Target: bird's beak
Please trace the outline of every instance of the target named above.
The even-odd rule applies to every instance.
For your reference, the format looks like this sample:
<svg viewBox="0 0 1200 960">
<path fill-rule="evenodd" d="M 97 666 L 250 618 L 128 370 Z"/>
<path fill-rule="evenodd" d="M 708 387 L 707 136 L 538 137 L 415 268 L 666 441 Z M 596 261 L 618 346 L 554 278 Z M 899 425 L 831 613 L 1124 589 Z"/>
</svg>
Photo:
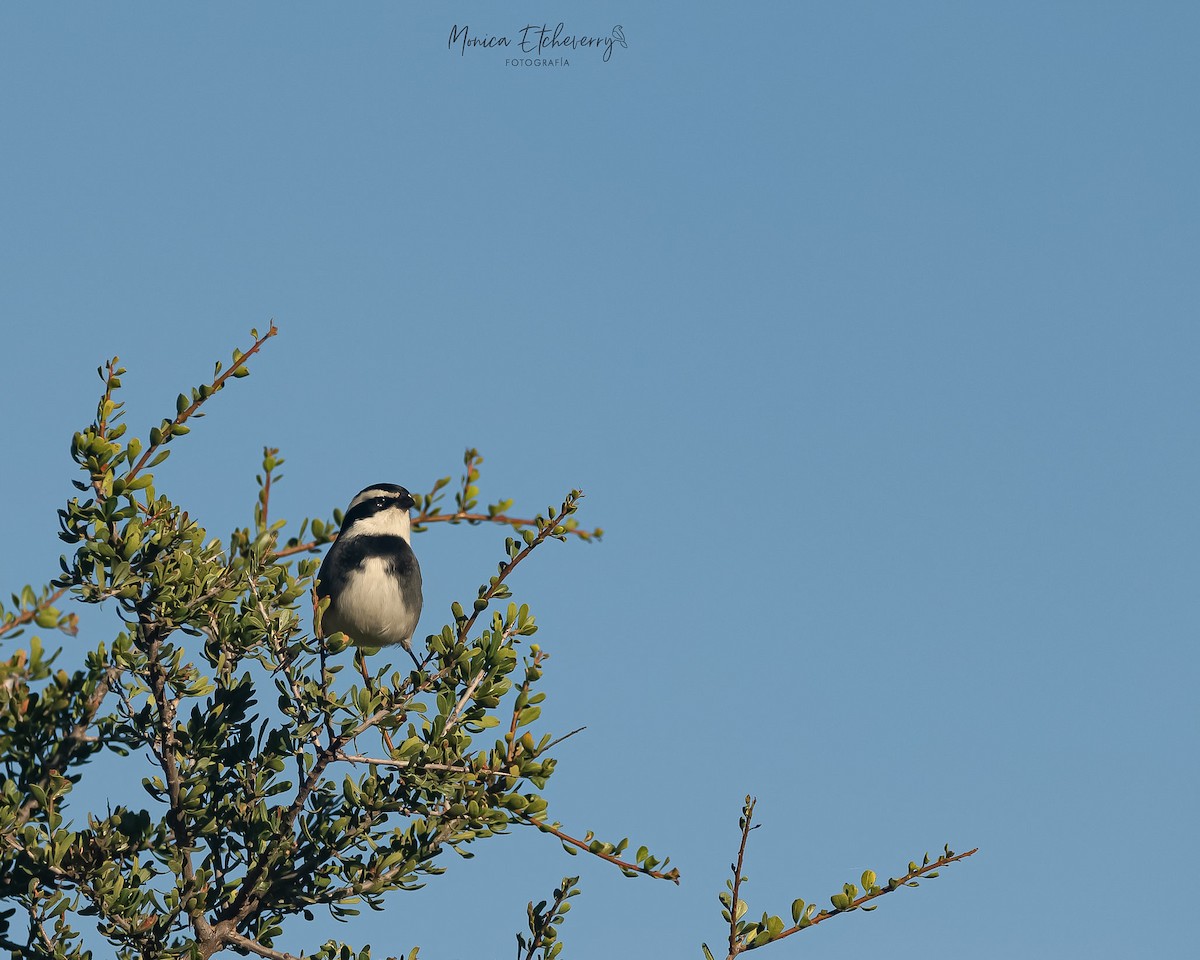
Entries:
<svg viewBox="0 0 1200 960">
<path fill-rule="evenodd" d="M 401 505 L 407 510 L 411 510 L 415 505 L 415 501 L 411 495 L 407 495 L 400 500 Z"/>
</svg>

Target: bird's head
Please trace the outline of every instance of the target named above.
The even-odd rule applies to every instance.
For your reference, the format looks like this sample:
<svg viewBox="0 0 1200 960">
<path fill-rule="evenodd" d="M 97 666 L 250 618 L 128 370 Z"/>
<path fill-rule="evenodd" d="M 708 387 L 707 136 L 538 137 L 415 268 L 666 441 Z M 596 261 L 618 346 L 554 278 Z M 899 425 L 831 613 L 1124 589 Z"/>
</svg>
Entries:
<svg viewBox="0 0 1200 960">
<path fill-rule="evenodd" d="M 383 535 L 400 536 L 406 541 L 410 541 L 411 525 L 409 512 L 416 501 L 404 487 L 388 483 L 378 483 L 365 488 L 354 497 L 346 510 L 338 539 L 346 539 L 361 535 Z"/>
</svg>

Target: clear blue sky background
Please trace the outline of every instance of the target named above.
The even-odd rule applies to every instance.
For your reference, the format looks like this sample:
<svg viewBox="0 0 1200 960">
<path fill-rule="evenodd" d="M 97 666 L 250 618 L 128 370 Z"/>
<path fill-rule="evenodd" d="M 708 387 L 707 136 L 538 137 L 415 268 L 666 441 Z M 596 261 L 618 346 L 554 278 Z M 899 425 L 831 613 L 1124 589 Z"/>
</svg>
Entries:
<svg viewBox="0 0 1200 960">
<path fill-rule="evenodd" d="M 1160 957 L 1194 950 L 1197 779 L 1198 211 L 1200 14 L 1194 3 L 700 3 L 504 2 L 5 5 L 0 12 L 0 232 L 6 530 L 0 581 L 12 589 L 57 571 L 54 511 L 70 493 L 69 435 L 91 419 L 102 359 L 122 355 L 131 425 L 144 430 L 272 317 L 282 333 L 172 457 L 161 479 L 216 534 L 249 519 L 261 446 L 281 446 L 289 464 L 274 507 L 282 516 L 327 515 L 364 484 L 387 478 L 424 490 L 475 445 L 486 454 L 483 493 L 540 510 L 577 484 L 588 492 L 583 520 L 609 531 L 602 545 L 554 544 L 517 579 L 552 654 L 546 729 L 589 728 L 562 748 L 551 808 L 567 825 L 669 852 L 685 876 L 681 887 L 625 879 L 529 830 L 485 846 L 430 887 L 351 927 L 294 928 L 285 945 L 299 951 L 335 934 L 385 955 L 419 944 L 428 959 L 509 956 L 528 900 L 543 897 L 563 874 L 582 872 L 584 893 L 563 932 L 570 959 L 689 956 L 723 939 L 716 898 L 735 850 L 741 796 L 761 801 L 749 862 L 751 909 L 785 912 L 794 896 L 822 901 L 869 866 L 885 876 L 945 842 L 982 852 L 931 883 L 769 949 L 771 957 Z M 628 42 L 606 63 L 584 50 L 558 69 L 506 68 L 504 51 L 447 51 L 452 24 L 495 35 L 562 18 L 570 32 L 605 33 L 620 22 Z M 490 572 L 504 541 L 501 530 L 436 528 L 417 542 L 427 574 L 427 631 Z"/>
</svg>

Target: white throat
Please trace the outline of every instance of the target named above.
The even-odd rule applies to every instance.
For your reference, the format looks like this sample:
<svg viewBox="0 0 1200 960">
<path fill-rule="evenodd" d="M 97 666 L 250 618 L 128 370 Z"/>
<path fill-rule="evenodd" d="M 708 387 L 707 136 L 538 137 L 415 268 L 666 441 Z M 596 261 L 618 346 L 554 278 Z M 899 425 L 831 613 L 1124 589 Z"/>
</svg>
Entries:
<svg viewBox="0 0 1200 960">
<path fill-rule="evenodd" d="M 406 542 L 411 543 L 411 519 L 408 511 L 397 508 L 389 508 L 367 517 L 358 520 L 347 530 L 340 534 L 340 538 L 346 540 L 362 535 L 376 535 L 399 536 Z"/>
</svg>

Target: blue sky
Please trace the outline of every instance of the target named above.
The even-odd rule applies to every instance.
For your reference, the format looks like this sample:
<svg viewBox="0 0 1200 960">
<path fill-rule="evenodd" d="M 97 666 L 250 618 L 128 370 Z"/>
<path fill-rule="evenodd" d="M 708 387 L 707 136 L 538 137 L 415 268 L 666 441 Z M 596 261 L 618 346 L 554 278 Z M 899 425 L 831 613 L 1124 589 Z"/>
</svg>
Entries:
<svg viewBox="0 0 1200 960">
<path fill-rule="evenodd" d="M 163 485 L 217 534 L 249 519 L 261 446 L 280 446 L 288 459 L 277 514 L 326 516 L 365 484 L 387 479 L 425 490 L 473 445 L 485 454 L 483 493 L 538 511 L 576 485 L 587 491 L 582 521 L 609 531 L 602 545 L 553 545 L 516 580 L 551 654 L 547 729 L 589 728 L 565 745 L 548 797 L 563 823 L 668 852 L 685 876 L 680 888 L 624 879 L 524 830 L 358 925 L 294 931 L 292 950 L 338 935 L 386 954 L 419 945 L 429 959 L 506 955 L 525 911 L 566 873 L 583 873 L 583 891 L 563 931 L 569 958 L 692 956 L 722 938 L 716 898 L 735 850 L 741 796 L 760 798 L 749 866 L 751 911 L 785 912 L 793 897 L 822 901 L 869 866 L 885 876 L 945 842 L 982 852 L 935 881 L 769 949 L 773 957 L 1128 957 L 1186 950 L 1197 837 L 1197 393 L 1200 128 L 1194 114 L 1200 17 L 1192 4 L 694 3 L 682 12 L 625 3 L 481 3 L 7 5 L 0 11 L 2 332 L 7 543 L 0 581 L 13 589 L 57 571 L 56 509 L 70 493 L 69 435 L 92 418 L 101 361 L 122 356 L 131 429 L 173 414 L 173 399 L 273 317 L 282 331 L 163 469 Z M 437 630 L 452 599 L 468 597 L 502 553 L 503 531 L 436 528 L 416 542 L 427 576 L 425 631 Z M 452 24 L 497 36 L 561 19 L 571 33 L 625 32 L 609 63 L 578 50 L 564 67 L 505 67 L 505 50 L 447 50 Z"/>
</svg>

